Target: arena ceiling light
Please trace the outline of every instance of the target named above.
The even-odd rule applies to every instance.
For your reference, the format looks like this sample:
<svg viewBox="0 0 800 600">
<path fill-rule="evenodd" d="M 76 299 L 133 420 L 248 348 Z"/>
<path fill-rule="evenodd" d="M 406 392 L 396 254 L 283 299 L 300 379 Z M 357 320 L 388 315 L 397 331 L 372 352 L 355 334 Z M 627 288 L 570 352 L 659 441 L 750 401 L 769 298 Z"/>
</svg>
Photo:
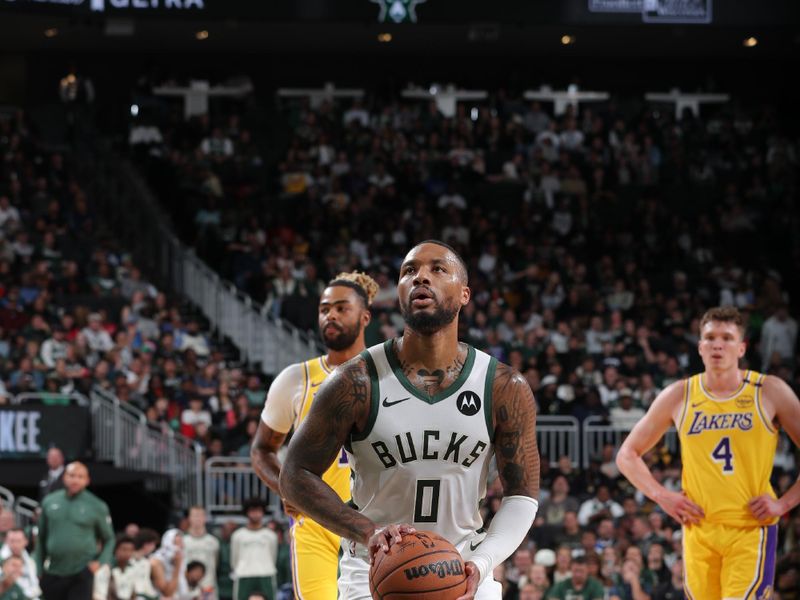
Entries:
<svg viewBox="0 0 800 600">
<path fill-rule="evenodd" d="M 757 46 L 758 42 L 757 38 L 750 36 L 752 37 L 748 37 L 743 41 L 743 45 L 748 48 L 752 48 L 756 46 Z"/>
<path fill-rule="evenodd" d="M 197 40 L 203 41 L 209 38 L 209 34 L 208 30 L 201 30 L 197 32 L 196 32 L 195 36 Z"/>
<path fill-rule="evenodd" d="M 573 45 L 576 41 L 576 40 L 575 36 L 565 34 L 561 37 L 561 41 L 562 45 Z"/>
<path fill-rule="evenodd" d="M 393 37 L 391 33 L 385 32 L 381 33 L 379 33 L 377 37 L 378 42 L 383 43 L 387 43 L 391 42 Z"/>
<path fill-rule="evenodd" d="M 45 37 L 49 38 L 53 38 L 57 36 L 59 32 L 57 28 L 49 28 L 44 30 L 44 33 Z"/>
</svg>

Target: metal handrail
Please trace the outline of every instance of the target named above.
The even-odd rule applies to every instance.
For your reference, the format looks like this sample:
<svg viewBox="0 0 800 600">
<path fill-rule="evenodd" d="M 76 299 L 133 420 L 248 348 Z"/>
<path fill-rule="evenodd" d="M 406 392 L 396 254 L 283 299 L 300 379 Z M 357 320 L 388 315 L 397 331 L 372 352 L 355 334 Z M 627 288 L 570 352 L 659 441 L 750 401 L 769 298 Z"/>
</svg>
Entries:
<svg viewBox="0 0 800 600">
<path fill-rule="evenodd" d="M 18 496 L 14 504 L 14 510 L 16 514 L 17 522 L 17 526 L 22 527 L 26 527 L 37 519 L 36 513 L 39 507 L 39 503 L 31 498 L 24 496 Z"/>
<path fill-rule="evenodd" d="M 578 468 L 580 464 L 580 423 L 575 417 L 569 416 L 544 415 L 537 417 L 536 432 L 540 455 L 547 458 L 552 466 L 556 465 L 561 455 L 568 455 L 574 467 Z"/>
<path fill-rule="evenodd" d="M 157 473 L 168 476 L 172 487 L 173 499 L 179 508 L 186 509 L 193 505 L 202 504 L 203 497 L 202 476 L 202 447 L 192 440 L 171 430 L 164 431 L 153 426 L 148 422 L 145 414 L 137 408 L 122 402 L 112 393 L 96 386 L 91 393 L 95 431 L 95 444 L 98 457 L 110 461 L 117 467 Z"/>
<path fill-rule="evenodd" d="M 91 412 L 94 453 L 96 460 L 110 462 L 116 467 L 160 474 L 168 477 L 172 488 L 173 500 L 179 508 L 186 509 L 193 505 L 202 504 L 203 497 L 202 472 L 202 447 L 192 440 L 171 430 L 164 431 L 151 425 L 143 412 L 134 406 L 120 401 L 113 393 L 96 385 L 87 397 L 78 393 L 66 395 L 83 406 L 89 407 Z M 43 399 L 47 394 L 25 393 L 12 398 L 11 402 L 16 405 Z M 7 497 L 3 491 L 7 488 L 0 488 L 0 497 L 5 496 L 5 501 L 13 504 L 14 498 L 9 489 Z"/>
<path fill-rule="evenodd" d="M 604 417 L 598 416 L 590 416 L 583 423 L 582 441 L 583 453 L 583 467 L 588 468 L 592 459 L 600 455 L 605 444 L 612 444 L 616 449 L 620 446 L 625 437 L 629 434 L 633 427 L 622 427 L 607 423 Z M 677 454 L 679 445 L 677 432 L 674 427 L 670 427 L 663 437 L 669 451 Z"/>
<path fill-rule="evenodd" d="M 247 362 L 260 364 L 261 372 L 274 375 L 289 364 L 305 360 L 325 351 L 315 337 L 268 313 L 264 305 L 259 304 L 229 281 L 224 279 L 197 256 L 193 249 L 184 246 L 169 225 L 170 221 L 131 162 L 104 156 L 108 169 L 124 184 L 115 188 L 115 212 L 127 207 L 141 215 L 146 215 L 156 231 L 151 244 L 147 244 L 151 264 L 157 269 L 161 280 L 184 295 L 194 304 L 198 306 L 220 334 L 232 340 Z M 100 193 L 101 198 L 110 197 Z"/>
<path fill-rule="evenodd" d="M 280 498 L 265 485 L 254 472 L 250 457 L 233 456 L 235 457 L 211 457 L 206 462 L 204 471 L 206 484 L 205 503 L 206 509 L 210 515 L 237 513 L 241 511 L 243 501 L 249 498 L 258 497 L 265 501 L 270 512 L 275 515 L 280 515 Z"/>
<path fill-rule="evenodd" d="M 3 486 L 0 486 L 0 510 L 7 508 L 10 509 L 13 507 L 15 500 L 15 495 L 7 488 Z"/>
</svg>

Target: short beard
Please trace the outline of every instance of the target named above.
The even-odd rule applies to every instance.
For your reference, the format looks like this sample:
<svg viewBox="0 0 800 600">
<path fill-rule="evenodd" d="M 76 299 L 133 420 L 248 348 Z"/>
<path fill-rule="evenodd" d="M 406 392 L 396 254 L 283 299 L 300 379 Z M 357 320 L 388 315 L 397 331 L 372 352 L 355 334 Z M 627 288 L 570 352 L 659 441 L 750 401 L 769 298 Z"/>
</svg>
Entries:
<svg viewBox="0 0 800 600">
<path fill-rule="evenodd" d="M 333 337 L 327 337 L 321 330 L 320 335 L 324 344 L 329 349 L 335 351 L 342 351 L 351 347 L 357 340 L 361 332 L 360 324 L 357 324 L 350 329 L 343 327 L 342 331 L 338 331 Z"/>
<path fill-rule="evenodd" d="M 447 306 L 443 304 L 438 305 L 432 313 L 416 312 L 412 312 L 410 303 L 405 305 L 401 305 L 401 313 L 408 327 L 417 332 L 424 335 L 430 335 L 439 331 L 454 321 L 460 311 L 460 307 L 455 303 L 451 306 Z"/>
</svg>

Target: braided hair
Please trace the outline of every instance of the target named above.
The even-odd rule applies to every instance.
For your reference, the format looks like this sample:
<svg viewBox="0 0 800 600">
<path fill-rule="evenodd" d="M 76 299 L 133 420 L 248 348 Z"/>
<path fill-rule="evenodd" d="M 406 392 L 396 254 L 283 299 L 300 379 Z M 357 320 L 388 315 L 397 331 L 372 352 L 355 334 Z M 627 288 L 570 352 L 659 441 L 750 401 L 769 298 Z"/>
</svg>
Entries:
<svg viewBox="0 0 800 600">
<path fill-rule="evenodd" d="M 379 290 L 379 286 L 373 278 L 362 272 L 355 271 L 351 272 L 341 272 L 328 283 L 328 287 L 337 286 L 347 287 L 354 290 L 364 302 L 365 307 L 369 307 L 377 294 Z"/>
</svg>

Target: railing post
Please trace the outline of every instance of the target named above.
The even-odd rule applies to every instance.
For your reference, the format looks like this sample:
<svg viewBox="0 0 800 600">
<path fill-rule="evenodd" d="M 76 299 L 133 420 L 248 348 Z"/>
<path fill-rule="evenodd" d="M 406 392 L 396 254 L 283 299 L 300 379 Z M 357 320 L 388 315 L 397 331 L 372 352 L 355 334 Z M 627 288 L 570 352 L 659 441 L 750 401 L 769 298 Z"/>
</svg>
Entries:
<svg viewBox="0 0 800 600">
<path fill-rule="evenodd" d="M 205 499 L 203 496 L 203 478 L 204 474 L 203 469 L 203 462 L 202 447 L 198 444 L 194 442 L 193 446 L 195 454 L 195 490 L 196 497 L 192 504 L 195 504 L 205 506 Z"/>
<path fill-rule="evenodd" d="M 120 403 L 117 397 L 113 395 L 112 400 L 114 408 L 113 422 L 114 440 L 114 446 L 113 465 L 119 467 L 122 463 L 121 459 L 122 453 L 121 426 L 121 410 Z"/>
<path fill-rule="evenodd" d="M 139 462 L 142 470 L 149 470 L 150 450 L 148 442 L 148 423 L 144 414 L 140 414 L 138 417 L 139 425 L 139 438 L 138 442 L 139 446 Z"/>
<path fill-rule="evenodd" d="M 212 483 L 211 470 L 213 466 L 214 458 L 209 458 L 211 459 L 207 460 L 203 470 L 203 474 L 205 482 L 205 486 L 204 507 L 205 505 L 207 508 L 213 497 Z"/>
<path fill-rule="evenodd" d="M 166 435 L 167 439 L 168 471 L 173 499 L 173 503 L 178 497 L 178 475 L 176 465 L 175 434 L 170 428 Z"/>
</svg>

